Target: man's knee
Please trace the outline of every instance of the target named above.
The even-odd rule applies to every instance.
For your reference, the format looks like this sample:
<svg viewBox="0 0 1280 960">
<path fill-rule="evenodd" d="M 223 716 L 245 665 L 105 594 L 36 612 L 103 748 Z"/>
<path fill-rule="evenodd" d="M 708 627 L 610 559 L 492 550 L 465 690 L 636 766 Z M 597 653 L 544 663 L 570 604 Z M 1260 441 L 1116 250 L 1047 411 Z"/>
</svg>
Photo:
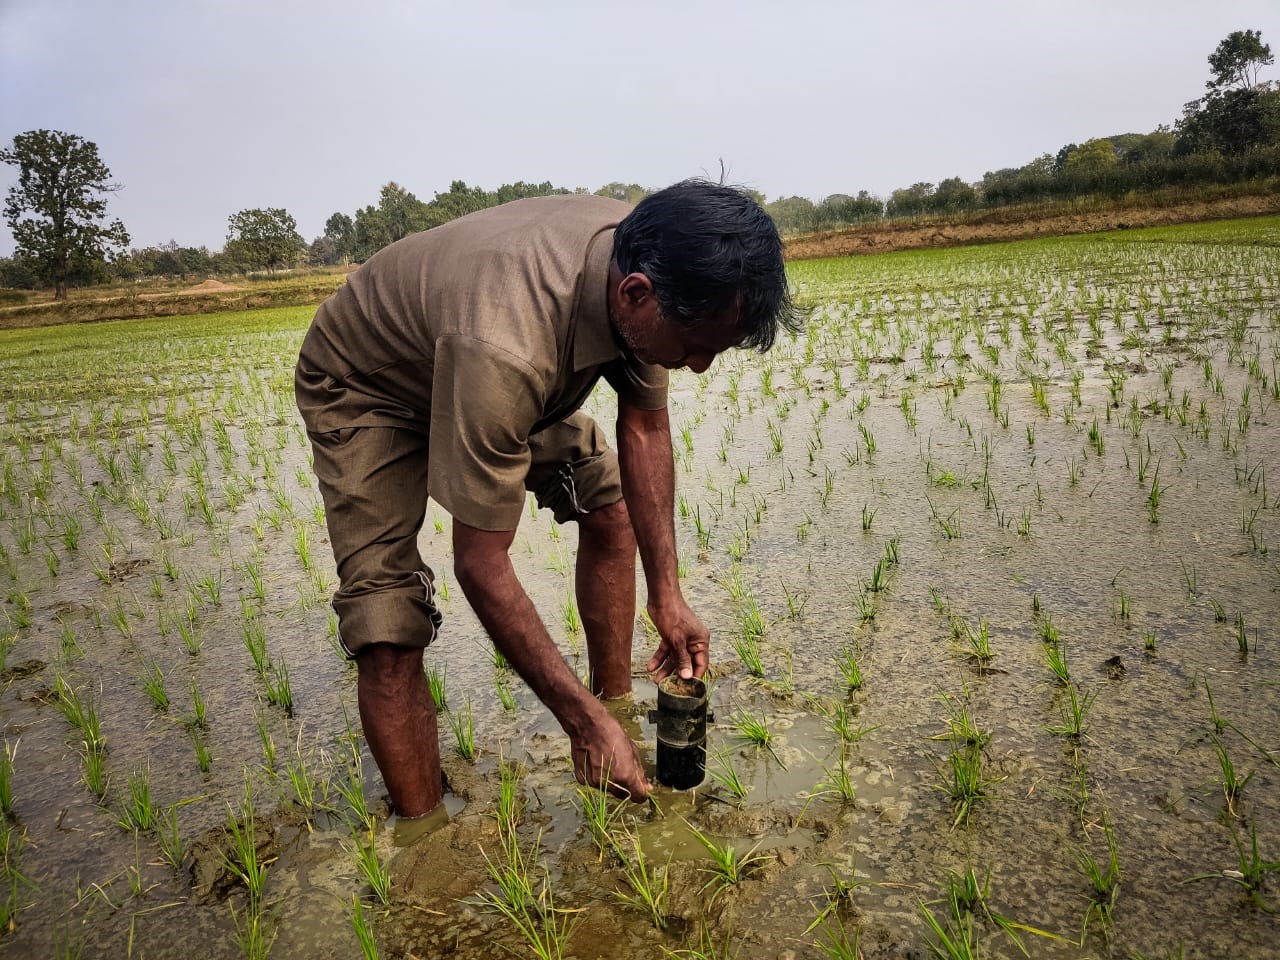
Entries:
<svg viewBox="0 0 1280 960">
<path fill-rule="evenodd" d="M 423 671 L 423 648 L 402 646 L 385 642 L 376 642 L 365 645 L 355 656 L 359 679 L 362 685 L 372 683 L 384 689 L 396 688 L 416 680 Z"/>
<path fill-rule="evenodd" d="M 624 500 L 619 500 L 612 504 L 592 510 L 578 518 L 580 532 L 595 539 L 605 545 L 634 549 L 635 545 L 634 534 L 629 514 Z"/>
</svg>

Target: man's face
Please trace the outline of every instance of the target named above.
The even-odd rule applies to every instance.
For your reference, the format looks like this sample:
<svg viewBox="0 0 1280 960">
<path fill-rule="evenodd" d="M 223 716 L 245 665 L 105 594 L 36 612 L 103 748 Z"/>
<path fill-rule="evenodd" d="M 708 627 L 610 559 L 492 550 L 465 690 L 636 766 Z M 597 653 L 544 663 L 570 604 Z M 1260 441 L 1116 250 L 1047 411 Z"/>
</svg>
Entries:
<svg viewBox="0 0 1280 960">
<path fill-rule="evenodd" d="M 643 362 L 671 369 L 687 368 L 696 373 L 704 372 L 719 353 L 741 344 L 743 334 L 737 327 L 738 311 L 735 306 L 716 316 L 688 325 L 672 321 L 662 316 L 650 282 L 642 273 L 623 277 L 615 266 L 610 273 L 610 315 L 619 336 L 630 351 Z"/>
</svg>

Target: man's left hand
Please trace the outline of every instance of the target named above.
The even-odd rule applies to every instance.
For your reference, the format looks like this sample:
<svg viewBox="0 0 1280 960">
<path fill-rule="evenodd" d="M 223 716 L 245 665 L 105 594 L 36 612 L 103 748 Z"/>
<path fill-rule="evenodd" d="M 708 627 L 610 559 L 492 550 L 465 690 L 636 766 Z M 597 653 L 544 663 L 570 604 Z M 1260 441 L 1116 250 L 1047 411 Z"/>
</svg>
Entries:
<svg viewBox="0 0 1280 960">
<path fill-rule="evenodd" d="M 684 600 L 666 606 L 658 607 L 651 602 L 648 606 L 648 613 L 662 639 L 658 649 L 647 665 L 647 669 L 659 682 L 674 673 L 685 679 L 703 677 L 709 665 L 709 630 Z"/>
</svg>

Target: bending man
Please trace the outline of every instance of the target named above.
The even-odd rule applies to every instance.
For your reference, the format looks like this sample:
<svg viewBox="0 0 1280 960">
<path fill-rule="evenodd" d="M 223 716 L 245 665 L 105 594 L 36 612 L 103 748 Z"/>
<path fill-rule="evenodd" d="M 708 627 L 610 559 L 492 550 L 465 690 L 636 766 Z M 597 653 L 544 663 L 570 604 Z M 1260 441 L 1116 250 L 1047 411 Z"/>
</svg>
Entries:
<svg viewBox="0 0 1280 960">
<path fill-rule="evenodd" d="M 344 650 L 357 662 L 359 710 L 365 736 L 399 817 L 430 814 L 443 800 L 436 717 L 421 656 L 440 626 L 431 571 L 420 557 L 416 542 L 429 496 L 452 514 L 456 579 L 498 650 L 553 713 L 570 738 L 576 778 L 640 801 L 650 789 L 634 746 L 599 700 L 630 692 L 637 545 L 648 589 L 648 611 L 662 639 L 647 668 L 657 675 L 701 676 L 708 665 L 708 630 L 685 602 L 678 582 L 673 510 L 674 467 L 667 404 L 667 370 L 685 367 L 700 373 L 728 347 L 769 348 L 780 325 L 794 324 L 776 227 L 755 202 L 736 189 L 688 180 L 648 197 L 633 210 L 619 201 L 582 195 L 530 198 L 487 209 L 393 243 L 372 257 L 320 308 L 304 341 L 296 373 L 296 397 L 309 433 L 340 581 L 334 600 Z M 587 643 L 591 689 L 584 688 L 560 654 L 516 576 L 508 554 L 529 490 L 560 521 L 580 524 L 575 586 Z M 617 392 L 616 456 L 606 445 L 601 429 L 578 409 L 602 375 Z"/>
</svg>

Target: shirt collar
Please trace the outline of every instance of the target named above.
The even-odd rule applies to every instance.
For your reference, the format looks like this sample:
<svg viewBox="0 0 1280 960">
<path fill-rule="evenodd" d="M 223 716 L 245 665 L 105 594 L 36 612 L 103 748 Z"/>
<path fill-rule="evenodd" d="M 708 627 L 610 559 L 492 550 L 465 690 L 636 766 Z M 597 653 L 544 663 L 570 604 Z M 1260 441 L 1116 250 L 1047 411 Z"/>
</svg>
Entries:
<svg viewBox="0 0 1280 960">
<path fill-rule="evenodd" d="M 614 230 L 608 229 L 599 233 L 593 238 L 585 260 L 583 283 L 574 318 L 574 372 L 593 366 L 602 366 L 622 355 L 622 349 L 614 333 L 608 310 L 608 279 L 612 253 Z"/>
</svg>

